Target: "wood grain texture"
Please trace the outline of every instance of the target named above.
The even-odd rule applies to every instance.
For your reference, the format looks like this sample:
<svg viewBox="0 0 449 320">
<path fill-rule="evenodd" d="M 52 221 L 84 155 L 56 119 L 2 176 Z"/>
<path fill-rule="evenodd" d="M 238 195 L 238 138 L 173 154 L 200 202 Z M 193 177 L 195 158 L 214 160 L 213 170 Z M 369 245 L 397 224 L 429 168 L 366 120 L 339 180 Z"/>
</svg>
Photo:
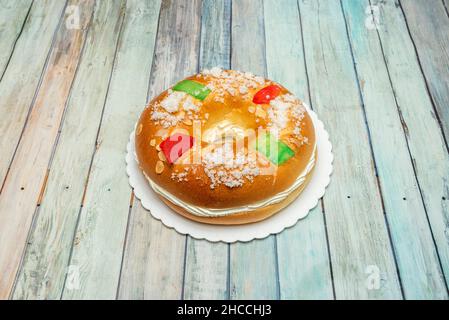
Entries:
<svg viewBox="0 0 449 320">
<path fill-rule="evenodd" d="M 331 183 L 327 189 L 324 201 L 336 299 L 362 299 L 381 298 L 388 299 L 401 297 L 400 286 L 382 208 L 382 201 L 378 187 L 365 123 L 343 17 L 339 2 L 323 0 L 317 1 L 299 0 L 300 13 L 303 30 L 306 61 L 311 93 L 311 103 L 328 130 L 333 144 L 334 162 L 334 169 Z M 382 281 L 377 289 L 368 285 L 371 270 L 378 270 Z"/>
<path fill-rule="evenodd" d="M 417 57 L 414 53 L 413 43 L 408 33 L 404 32 L 406 25 L 400 6 L 394 1 L 377 2 L 373 0 L 372 4 L 379 7 L 381 26 L 378 30 L 387 65 L 404 127 L 418 182 L 420 186 L 428 217 L 447 283 L 449 278 L 449 209 L 448 205 L 449 193 L 449 160 L 443 137 L 429 96 L 426 89 L 425 80 L 421 72 Z"/>
<path fill-rule="evenodd" d="M 115 299 L 181 298 L 192 299 L 333 299 L 365 298 L 448 299 L 449 267 L 449 158 L 448 148 L 449 62 L 449 0 L 318 0 L 192 0 L 75 0 L 63 1 L 39 0 L 0 1 L 0 284 L 0 299 Z M 180 235 L 153 218 L 133 196 L 124 168 L 124 153 L 130 132 L 147 100 L 186 75 L 217 65 L 262 74 L 284 85 L 314 108 L 329 132 L 335 150 L 334 172 L 323 202 L 295 226 L 264 240 L 230 245 L 200 241 Z M 67 30 L 65 8 L 80 3 L 82 29 Z M 370 23 L 369 4 L 380 13 L 378 30 Z M 370 279 L 380 270 L 380 288 L 370 288 Z"/>
<path fill-rule="evenodd" d="M 228 277 L 228 245 L 223 243 L 213 243 L 203 240 L 198 240 L 188 237 L 187 244 L 184 282 L 183 287 L 183 298 L 188 299 L 225 299 L 230 295 L 227 289 Z M 200 62 L 199 69 L 211 68 L 217 66 L 228 69 L 230 68 L 230 34 L 231 0 L 203 0 L 202 5 Z"/>
<path fill-rule="evenodd" d="M 414 172 L 413 164 L 409 152 L 395 98 L 390 82 L 378 36 L 377 31 L 366 27 L 365 23 L 367 16 L 365 11 L 369 4 L 368 0 L 355 2 L 350 0 L 343 3 L 349 34 L 355 61 L 368 124 L 370 129 L 372 145 L 384 203 L 385 211 L 392 238 L 405 298 L 410 299 L 430 299 L 447 298 L 447 293 L 438 258 L 427 219 L 426 213 Z"/>
<path fill-rule="evenodd" d="M 74 234 L 92 157 L 95 150 L 95 143 L 111 73 L 124 12 L 124 2 L 98 1 L 95 10 L 95 14 L 87 37 L 86 44 L 69 100 L 60 135 L 54 154 L 45 192 L 29 240 L 28 245 L 14 295 L 14 299 L 60 299 L 62 292 Z"/>
<path fill-rule="evenodd" d="M 0 120 L 0 148 L 2 155 L 0 158 L 0 184 L 3 183 L 21 135 L 31 105 L 35 96 L 36 89 L 41 79 L 41 75 L 44 69 L 46 60 L 49 54 L 50 47 L 62 13 L 65 6 L 65 2 L 59 1 L 43 0 L 35 3 L 32 8 L 21 36 L 16 43 L 15 49 L 11 57 L 7 68 L 0 83 L 0 111 L 1 115 Z M 28 48 L 39 48 L 34 50 Z"/>
<path fill-rule="evenodd" d="M 80 7 L 80 29 L 67 29 L 65 23 L 61 24 L 40 88 L 31 111 L 28 123 L 23 133 L 20 144 L 0 195 L 0 242 L 3 248 L 0 252 L 0 298 L 5 298 L 9 296 L 17 272 L 33 217 L 38 199 L 46 177 L 48 165 L 68 96 L 86 35 L 87 27 L 91 19 L 94 5 L 92 1 L 73 1 L 69 3 Z"/>
<path fill-rule="evenodd" d="M 439 0 L 421 1 L 402 0 L 400 3 L 403 9 L 408 27 L 420 61 L 429 90 L 437 111 L 441 120 L 443 130 L 447 141 L 449 141 L 449 40 L 449 20 L 443 2 Z"/>
<path fill-rule="evenodd" d="M 230 68 L 231 48 L 230 29 L 231 31 L 231 10 L 232 0 L 202 0 L 201 42 L 200 59 L 200 69 L 209 68 L 216 66 L 224 68 Z"/>
<path fill-rule="evenodd" d="M 232 244 L 230 250 L 230 299 L 278 299 L 277 263 L 275 247 L 275 235 L 262 240 L 257 240 L 247 243 L 240 243 Z M 234 0 L 232 4 L 232 42 L 231 65 L 232 69 L 247 71 L 266 77 L 266 70 L 263 10 L 263 1 L 256 1 Z"/>
<path fill-rule="evenodd" d="M 311 210 L 307 218 L 300 221 L 293 227 L 284 231 L 277 236 L 277 246 L 279 266 L 280 299 L 333 299 L 332 283 L 323 211 L 320 203 L 315 209 Z M 298 4 L 296 0 L 281 1 L 269 0 L 264 2 L 265 36 L 266 40 L 267 72 L 269 78 L 280 83 L 285 86 L 303 101 L 309 103 L 308 83 L 304 60 Z"/>
<path fill-rule="evenodd" d="M 115 299 L 117 290 L 128 216 L 131 189 L 128 184 L 126 172 L 118 169 L 124 166 L 124 152 L 130 133 L 145 102 L 156 32 L 159 1 L 150 1 L 132 0 L 127 3 L 121 38 L 118 49 L 97 143 L 97 148 L 92 161 L 92 166 L 73 246 L 70 265 L 79 271 L 79 283 L 75 286 L 68 279 L 65 284 L 62 299 Z"/>
<path fill-rule="evenodd" d="M 20 35 L 32 4 L 32 0 L 21 0 L 12 2 L 7 0 L 1 0 L 0 3 L 0 78 L 1 79 L 6 68 L 9 60 L 14 50 L 15 45 Z"/>
<path fill-rule="evenodd" d="M 132 208 L 124 257 L 119 293 L 119 299 L 179 299 L 182 295 L 182 288 L 186 241 L 186 237 L 166 227 L 159 221 L 153 218 L 141 205 L 139 201 L 135 201 Z M 149 93 L 150 99 L 179 80 L 196 72 L 198 67 L 200 39 L 199 35 L 201 26 L 201 1 L 164 1 L 161 6 L 157 42 L 151 75 Z"/>
</svg>

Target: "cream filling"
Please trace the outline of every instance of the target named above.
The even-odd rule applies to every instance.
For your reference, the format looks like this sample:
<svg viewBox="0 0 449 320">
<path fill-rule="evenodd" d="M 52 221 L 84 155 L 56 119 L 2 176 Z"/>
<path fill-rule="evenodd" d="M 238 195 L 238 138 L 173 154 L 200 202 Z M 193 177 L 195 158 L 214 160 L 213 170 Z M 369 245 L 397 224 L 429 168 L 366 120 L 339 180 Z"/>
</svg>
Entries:
<svg viewBox="0 0 449 320">
<path fill-rule="evenodd" d="M 203 217 L 221 217 L 244 212 L 249 212 L 257 210 L 283 201 L 294 191 L 302 185 L 305 181 L 307 176 L 313 168 L 316 160 L 316 143 L 315 143 L 313 155 L 305 169 L 303 171 L 289 188 L 279 193 L 268 199 L 245 206 L 220 209 L 206 208 L 192 205 L 176 197 L 158 185 L 153 181 L 143 172 L 150 185 L 154 191 L 174 204 L 185 209 L 190 214 Z"/>
</svg>

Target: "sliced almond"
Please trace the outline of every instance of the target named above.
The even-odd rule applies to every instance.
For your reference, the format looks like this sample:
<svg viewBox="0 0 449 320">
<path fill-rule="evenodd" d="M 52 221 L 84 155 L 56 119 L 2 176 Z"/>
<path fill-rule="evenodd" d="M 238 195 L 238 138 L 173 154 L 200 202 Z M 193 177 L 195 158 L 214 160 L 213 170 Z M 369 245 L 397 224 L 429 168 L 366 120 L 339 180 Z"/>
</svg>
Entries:
<svg viewBox="0 0 449 320">
<path fill-rule="evenodd" d="M 181 134 L 188 134 L 188 130 L 183 128 L 175 128 L 171 131 L 170 135 Z"/>
<path fill-rule="evenodd" d="M 166 161 L 166 158 L 163 152 L 161 151 L 159 151 L 158 154 L 159 159 L 162 161 Z"/>
<path fill-rule="evenodd" d="M 157 145 L 156 148 L 157 151 L 161 151 L 160 145 Z"/>
<path fill-rule="evenodd" d="M 255 111 L 255 107 L 254 106 L 250 106 L 249 108 L 248 106 L 248 110 L 250 113 L 254 113 Z"/>
<path fill-rule="evenodd" d="M 192 125 L 192 121 L 189 119 L 184 119 L 183 122 L 184 124 L 189 126 Z"/>
<path fill-rule="evenodd" d="M 260 155 L 257 158 L 259 164 L 263 167 L 267 167 L 269 165 L 269 161 L 264 157 Z"/>
<path fill-rule="evenodd" d="M 165 167 L 163 162 L 161 161 L 157 161 L 156 165 L 155 170 L 157 174 L 161 174 L 164 170 Z"/>
<path fill-rule="evenodd" d="M 260 107 L 259 106 L 256 110 L 255 115 L 258 117 L 262 118 L 266 118 L 266 114 L 265 110 L 264 110 Z"/>
<path fill-rule="evenodd" d="M 156 140 L 155 139 L 151 139 L 150 142 L 150 146 L 154 147 L 156 144 Z"/>
<path fill-rule="evenodd" d="M 143 124 L 139 124 L 136 130 L 136 135 L 138 135 L 142 132 Z"/>
</svg>

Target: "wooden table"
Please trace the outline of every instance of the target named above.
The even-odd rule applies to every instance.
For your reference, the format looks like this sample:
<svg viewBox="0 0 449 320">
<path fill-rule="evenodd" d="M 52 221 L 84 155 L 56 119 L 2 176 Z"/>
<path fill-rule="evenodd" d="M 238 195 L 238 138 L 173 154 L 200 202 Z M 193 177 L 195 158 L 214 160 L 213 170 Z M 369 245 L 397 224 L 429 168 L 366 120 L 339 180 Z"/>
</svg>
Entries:
<svg viewBox="0 0 449 320">
<path fill-rule="evenodd" d="M 181 298 L 280 299 L 447 299 L 449 278 L 449 0 L 280 0 L 180 0 L 176 1 L 144 0 L 68 0 L 0 0 L 0 299 L 122 299 Z M 129 134 L 148 99 L 185 76 L 213 66 L 245 70 L 279 81 L 312 106 L 329 130 L 335 157 L 333 178 L 323 199 L 307 218 L 278 235 L 247 243 L 215 244 L 180 235 L 151 217 L 134 197 L 125 172 L 124 154 Z"/>
</svg>

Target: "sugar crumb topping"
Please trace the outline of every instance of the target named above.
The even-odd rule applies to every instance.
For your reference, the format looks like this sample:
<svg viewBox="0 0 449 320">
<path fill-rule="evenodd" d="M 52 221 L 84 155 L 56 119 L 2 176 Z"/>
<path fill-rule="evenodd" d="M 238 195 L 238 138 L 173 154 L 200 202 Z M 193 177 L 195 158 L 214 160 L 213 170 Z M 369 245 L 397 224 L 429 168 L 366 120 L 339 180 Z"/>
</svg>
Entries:
<svg viewBox="0 0 449 320">
<path fill-rule="evenodd" d="M 256 159 L 241 152 L 234 153 L 233 147 L 232 143 L 224 143 L 223 145 L 215 147 L 215 149 L 205 155 L 203 158 L 204 171 L 211 181 L 210 188 L 213 189 L 222 184 L 230 188 L 241 187 L 246 180 L 252 182 L 254 178 L 259 175 L 259 169 L 256 162 Z"/>
<path fill-rule="evenodd" d="M 161 107 L 170 113 L 173 113 L 178 111 L 181 100 L 185 98 L 186 97 L 186 93 L 178 91 L 176 91 L 168 94 L 160 103 Z"/>
<path fill-rule="evenodd" d="M 184 92 L 169 90 L 167 91 L 168 95 L 164 99 L 152 106 L 151 119 L 165 128 L 174 127 L 180 122 L 189 123 L 193 120 L 198 119 L 198 115 L 197 114 L 201 107 L 202 103 Z"/>
<path fill-rule="evenodd" d="M 187 182 L 188 180 L 187 175 L 188 177 L 188 170 L 186 170 L 182 172 L 173 172 L 171 175 L 171 179 L 176 181 L 179 182 Z"/>
<path fill-rule="evenodd" d="M 305 109 L 299 100 L 294 96 L 290 94 L 285 94 L 274 98 L 276 99 L 271 100 L 267 111 L 269 122 L 268 126 L 270 133 L 276 137 L 280 137 L 281 131 L 285 129 L 290 121 L 294 122 L 293 134 L 299 139 L 301 138 L 301 121 L 303 120 L 304 116 Z"/>
<path fill-rule="evenodd" d="M 240 187 L 247 181 L 251 182 L 259 174 L 259 170 L 256 159 L 247 155 L 243 152 L 234 152 L 232 143 L 225 143 L 214 148 L 203 156 L 202 162 L 205 173 L 210 180 L 210 188 L 214 189 L 221 184 L 230 188 Z M 279 138 L 282 134 L 284 140 L 299 146 L 309 141 L 301 135 L 301 124 L 304 117 L 305 109 L 300 100 L 291 94 L 283 94 L 270 101 L 268 105 L 258 107 L 257 111 L 253 104 L 248 109 L 252 108 L 258 124 L 260 117 L 267 120 L 266 125 L 271 134 Z M 215 67 L 208 70 L 204 70 L 196 77 L 205 79 L 207 88 L 212 91 L 214 101 L 224 103 L 227 96 L 241 95 L 242 99 L 252 100 L 252 92 L 273 83 L 251 73 L 231 70 L 225 70 Z M 169 89 L 165 98 L 152 106 L 151 119 L 165 128 L 174 127 L 180 122 L 192 124 L 192 120 L 198 119 L 198 113 L 202 107 L 202 102 L 185 93 Z M 187 181 L 188 169 L 171 173 L 171 179 L 180 182 Z M 284 130 L 292 125 L 294 125 L 292 130 L 288 132 L 289 137 Z M 209 114 L 205 113 L 202 122 L 209 118 Z"/>
</svg>

